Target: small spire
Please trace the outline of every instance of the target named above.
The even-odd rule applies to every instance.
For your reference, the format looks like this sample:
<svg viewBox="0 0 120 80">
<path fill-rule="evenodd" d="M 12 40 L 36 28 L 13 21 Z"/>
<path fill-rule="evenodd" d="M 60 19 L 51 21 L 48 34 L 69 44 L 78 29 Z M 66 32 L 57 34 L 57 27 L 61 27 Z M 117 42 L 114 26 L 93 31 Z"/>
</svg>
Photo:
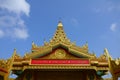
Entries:
<svg viewBox="0 0 120 80">
<path fill-rule="evenodd" d="M 32 41 L 32 45 L 34 45 L 34 41 Z"/>
<path fill-rule="evenodd" d="M 69 43 L 70 43 L 70 41 L 67 37 L 64 31 L 62 22 L 60 20 L 58 23 L 57 29 L 53 37 L 50 41 L 51 43 L 54 42 L 59 42 L 57 41 L 61 42 L 65 42 L 66 44 L 66 42 Z"/>
<path fill-rule="evenodd" d="M 59 21 L 58 23 L 58 27 L 62 27 L 63 26 L 62 21 Z"/>
<path fill-rule="evenodd" d="M 13 55 L 17 53 L 16 48 L 14 48 L 14 52 Z"/>
<path fill-rule="evenodd" d="M 109 57 L 110 56 L 108 51 L 106 47 L 104 50 L 104 53 Z"/>
<path fill-rule="evenodd" d="M 62 21 L 60 19 L 58 23 L 62 23 Z"/>
<path fill-rule="evenodd" d="M 109 53 L 106 47 L 104 50 L 104 54 L 110 59 L 112 59 L 112 58 Z"/>
<path fill-rule="evenodd" d="M 17 53 L 17 52 L 16 48 L 14 48 L 14 53 L 13 51 L 12 59 Z"/>
<path fill-rule="evenodd" d="M 85 45 L 88 47 L 88 43 L 87 40 Z"/>
<path fill-rule="evenodd" d="M 14 51 L 9 63 L 8 63 L 8 66 L 7 66 L 8 67 L 8 75 L 6 77 L 8 77 L 10 75 L 10 71 L 11 71 L 16 53 L 17 54 L 16 49 L 14 49 Z M 10 63 L 10 64 L 9 64 Z"/>
<path fill-rule="evenodd" d="M 32 42 L 32 48 L 36 48 L 37 46 L 34 42 L 33 40 Z"/>
</svg>

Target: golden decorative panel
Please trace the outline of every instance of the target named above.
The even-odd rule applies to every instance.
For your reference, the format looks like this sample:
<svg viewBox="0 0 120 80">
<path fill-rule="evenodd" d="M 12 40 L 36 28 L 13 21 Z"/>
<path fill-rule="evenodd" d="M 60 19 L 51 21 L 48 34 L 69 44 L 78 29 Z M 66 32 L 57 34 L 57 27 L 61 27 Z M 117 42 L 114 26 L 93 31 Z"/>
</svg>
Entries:
<svg viewBox="0 0 120 80">
<path fill-rule="evenodd" d="M 66 55 L 66 54 L 65 50 L 61 49 L 59 49 L 55 51 L 55 57 L 58 59 L 64 59 Z"/>
</svg>

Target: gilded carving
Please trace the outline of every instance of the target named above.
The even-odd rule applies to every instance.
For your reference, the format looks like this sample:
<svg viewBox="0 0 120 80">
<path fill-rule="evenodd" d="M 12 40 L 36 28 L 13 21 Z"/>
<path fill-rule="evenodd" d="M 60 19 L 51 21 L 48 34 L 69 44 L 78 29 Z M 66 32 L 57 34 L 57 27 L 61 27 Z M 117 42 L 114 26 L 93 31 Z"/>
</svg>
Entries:
<svg viewBox="0 0 120 80">
<path fill-rule="evenodd" d="M 57 59 L 64 59 L 66 57 L 66 53 L 63 49 L 59 49 L 55 51 L 56 60 Z"/>
<path fill-rule="evenodd" d="M 97 58 L 100 60 L 106 60 L 107 58 L 105 54 L 103 54 L 99 57 Z"/>
<path fill-rule="evenodd" d="M 0 60 L 0 67 L 5 68 L 7 67 L 6 63 L 7 65 L 7 60 L 2 60 L 4 59 Z"/>
</svg>

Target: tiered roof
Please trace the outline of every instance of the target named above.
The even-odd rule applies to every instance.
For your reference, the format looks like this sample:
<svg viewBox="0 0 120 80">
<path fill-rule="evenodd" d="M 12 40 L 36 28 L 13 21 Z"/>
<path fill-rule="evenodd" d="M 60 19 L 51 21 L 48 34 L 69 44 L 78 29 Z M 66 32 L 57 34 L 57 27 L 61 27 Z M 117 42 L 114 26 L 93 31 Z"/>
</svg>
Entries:
<svg viewBox="0 0 120 80">
<path fill-rule="evenodd" d="M 49 42 L 45 42 L 44 45 L 45 46 L 37 46 L 33 41 L 32 46 L 32 53 L 28 54 L 27 55 L 28 58 L 33 58 L 41 54 L 41 55 L 45 55 L 44 54 L 49 52 L 52 51 L 53 48 L 60 46 L 67 48 L 69 51 L 70 52 L 74 52 L 74 55 L 81 56 L 88 58 L 92 58 L 96 57 L 95 54 L 93 54 L 89 53 L 88 49 L 88 45 L 87 42 L 84 46 L 80 47 L 78 46 L 74 43 L 69 40 L 71 39 L 68 39 L 64 31 L 62 22 L 60 21 L 58 24 L 57 30 L 56 31 L 54 35 L 50 41 Z"/>
<path fill-rule="evenodd" d="M 17 74 L 18 71 L 23 71 L 27 69 L 92 69 L 98 71 L 102 71 L 101 73 L 108 71 L 108 62 L 106 58 L 106 55 L 104 54 L 99 57 L 96 57 L 95 54 L 89 52 L 88 48 L 88 44 L 87 43 L 83 46 L 82 47 L 78 46 L 74 43 L 69 40 L 71 39 L 68 39 L 64 31 L 62 22 L 59 22 L 55 33 L 51 40 L 49 42 L 45 42 L 43 46 L 37 46 L 33 41 L 32 43 L 32 47 L 31 52 L 24 55 L 24 57 L 22 57 L 17 54 L 13 57 L 15 57 L 14 59 L 13 66 L 12 70 Z M 54 64 L 47 64 L 48 62 L 52 62 Z M 34 64 L 34 61 L 37 61 L 38 64 Z M 65 62 L 67 62 L 65 65 L 64 61 Z M 71 64 L 75 62 L 75 64 Z M 45 64 L 42 63 L 46 62 L 45 63 Z M 33 61 L 33 65 L 32 63 Z M 70 65 L 69 63 L 70 61 Z M 78 64 L 79 63 L 81 64 Z"/>
</svg>

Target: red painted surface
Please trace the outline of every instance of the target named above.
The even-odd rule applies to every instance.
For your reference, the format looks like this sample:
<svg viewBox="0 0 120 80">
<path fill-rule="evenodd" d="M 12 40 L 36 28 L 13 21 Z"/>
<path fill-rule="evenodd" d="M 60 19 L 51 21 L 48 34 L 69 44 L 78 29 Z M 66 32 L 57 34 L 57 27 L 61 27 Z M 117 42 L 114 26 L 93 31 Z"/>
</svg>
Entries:
<svg viewBox="0 0 120 80">
<path fill-rule="evenodd" d="M 0 72 L 8 73 L 5 69 L 1 68 L 0 67 Z"/>
<path fill-rule="evenodd" d="M 120 69 L 118 69 L 114 71 L 114 73 L 115 75 L 120 73 Z"/>
<path fill-rule="evenodd" d="M 84 59 L 72 60 L 56 60 L 52 59 L 54 60 L 42 59 L 43 60 L 39 59 L 32 59 L 31 62 L 31 64 L 89 64 L 90 63 L 88 59 Z"/>
</svg>

